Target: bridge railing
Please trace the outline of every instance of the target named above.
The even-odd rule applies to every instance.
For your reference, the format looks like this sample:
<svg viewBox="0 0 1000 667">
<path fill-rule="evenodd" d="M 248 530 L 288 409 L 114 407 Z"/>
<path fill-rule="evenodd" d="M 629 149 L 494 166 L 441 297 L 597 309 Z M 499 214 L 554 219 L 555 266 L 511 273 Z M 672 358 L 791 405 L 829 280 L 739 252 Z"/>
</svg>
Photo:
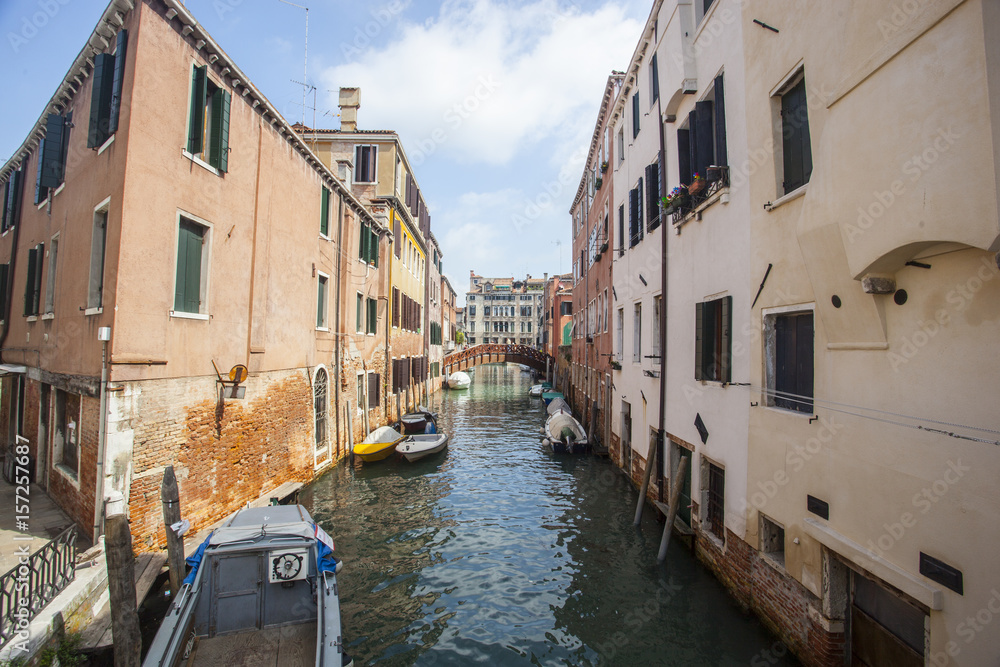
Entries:
<svg viewBox="0 0 1000 667">
<path fill-rule="evenodd" d="M 529 363 L 533 363 L 544 369 L 547 361 L 551 361 L 551 356 L 531 346 L 516 344 L 506 344 L 482 343 L 445 356 L 442 361 L 442 366 L 446 369 L 457 366 L 463 362 L 480 358 L 484 356 L 492 356 L 503 357 L 503 361 L 509 361 L 513 358 Z"/>
</svg>

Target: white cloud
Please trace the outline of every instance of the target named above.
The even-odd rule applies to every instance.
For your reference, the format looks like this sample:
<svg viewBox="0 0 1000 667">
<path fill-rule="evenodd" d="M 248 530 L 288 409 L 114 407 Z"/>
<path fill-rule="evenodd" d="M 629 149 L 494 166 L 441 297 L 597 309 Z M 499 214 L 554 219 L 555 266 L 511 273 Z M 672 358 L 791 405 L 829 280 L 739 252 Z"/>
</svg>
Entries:
<svg viewBox="0 0 1000 667">
<path fill-rule="evenodd" d="M 579 145 L 581 135 L 589 139 L 604 83 L 611 70 L 625 68 L 642 25 L 617 5 L 607 4 L 591 11 L 560 9 L 555 0 L 539 0 L 507 5 L 494 0 L 455 0 L 443 3 L 438 15 L 422 24 L 402 24 L 398 40 L 360 52 L 358 61 L 327 68 L 322 75 L 327 90 L 349 85 L 362 87 L 359 126 L 364 129 L 393 129 L 400 133 L 411 159 L 418 163 L 433 153 L 468 163 L 507 164 L 541 142 L 555 141 L 557 145 Z M 568 152 L 553 146 L 553 155 Z"/>
</svg>

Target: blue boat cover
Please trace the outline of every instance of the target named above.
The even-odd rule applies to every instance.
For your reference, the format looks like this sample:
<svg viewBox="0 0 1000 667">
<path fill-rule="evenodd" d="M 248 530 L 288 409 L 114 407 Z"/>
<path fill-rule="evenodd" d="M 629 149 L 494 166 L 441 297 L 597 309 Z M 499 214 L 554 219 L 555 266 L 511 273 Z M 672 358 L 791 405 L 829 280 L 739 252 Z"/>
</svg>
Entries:
<svg viewBox="0 0 1000 667">
<path fill-rule="evenodd" d="M 213 534 L 209 534 L 203 542 L 192 555 L 185 559 L 186 564 L 192 567 L 192 569 L 183 580 L 182 584 L 193 584 L 206 549 Z"/>
</svg>

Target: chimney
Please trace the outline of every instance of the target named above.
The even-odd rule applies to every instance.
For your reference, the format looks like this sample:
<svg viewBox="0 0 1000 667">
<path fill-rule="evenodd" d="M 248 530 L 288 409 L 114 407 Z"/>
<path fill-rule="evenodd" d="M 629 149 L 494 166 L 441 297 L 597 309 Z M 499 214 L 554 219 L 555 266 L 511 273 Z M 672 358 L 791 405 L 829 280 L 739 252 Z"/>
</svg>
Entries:
<svg viewBox="0 0 1000 667">
<path fill-rule="evenodd" d="M 360 106 L 360 88 L 354 87 L 341 87 L 339 90 L 339 107 L 341 111 L 341 131 L 348 132 L 353 132 L 357 130 L 357 113 Z"/>
</svg>

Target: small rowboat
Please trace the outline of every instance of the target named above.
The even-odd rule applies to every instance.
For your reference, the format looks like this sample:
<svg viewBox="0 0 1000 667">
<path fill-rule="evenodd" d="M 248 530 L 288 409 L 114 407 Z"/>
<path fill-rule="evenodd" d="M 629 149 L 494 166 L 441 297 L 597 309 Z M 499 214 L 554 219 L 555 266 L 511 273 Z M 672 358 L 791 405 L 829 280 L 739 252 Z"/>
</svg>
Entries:
<svg viewBox="0 0 1000 667">
<path fill-rule="evenodd" d="M 362 461 L 367 463 L 379 461 L 389 457 L 395 450 L 396 445 L 406 437 L 389 426 L 383 426 L 371 432 L 365 440 L 354 447 L 354 454 L 360 457 Z"/>
<path fill-rule="evenodd" d="M 551 416 L 561 412 L 572 414 L 572 411 L 568 403 L 562 398 L 555 398 L 546 406 L 547 414 Z"/>
<path fill-rule="evenodd" d="M 434 433 L 430 434 L 418 434 L 409 436 L 396 445 L 396 450 L 404 456 L 408 461 L 412 462 L 427 456 L 438 453 L 444 450 L 447 444 L 448 436 L 443 433 Z"/>
<path fill-rule="evenodd" d="M 529 396 L 536 397 L 541 397 L 542 394 L 545 388 L 542 384 L 538 384 L 533 386 L 529 389 Z"/>
<path fill-rule="evenodd" d="M 580 454 L 589 452 L 589 444 L 586 432 L 577 420 L 571 414 L 560 412 L 549 417 L 544 427 L 545 437 L 544 443 L 556 453 Z"/>
<path fill-rule="evenodd" d="M 565 398 L 564 394 L 560 392 L 548 391 L 542 392 L 542 398 L 546 405 L 550 404 L 554 398 Z"/>
<path fill-rule="evenodd" d="M 471 383 L 471 379 L 469 375 L 462 371 L 457 371 L 449 376 L 447 383 L 450 389 L 467 389 Z"/>
</svg>

